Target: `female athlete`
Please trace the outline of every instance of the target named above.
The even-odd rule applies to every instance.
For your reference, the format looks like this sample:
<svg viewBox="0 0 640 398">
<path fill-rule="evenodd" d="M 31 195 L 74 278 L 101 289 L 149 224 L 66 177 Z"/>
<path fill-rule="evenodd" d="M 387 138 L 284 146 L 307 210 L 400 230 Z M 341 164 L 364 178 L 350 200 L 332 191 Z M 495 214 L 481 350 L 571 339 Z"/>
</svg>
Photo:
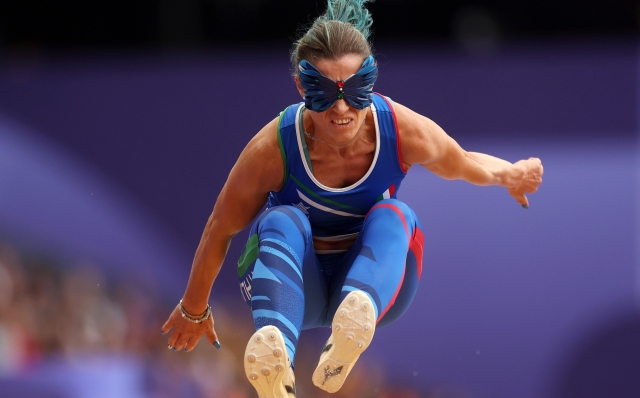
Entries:
<svg viewBox="0 0 640 398">
<path fill-rule="evenodd" d="M 253 221 L 245 251 L 237 263 L 241 291 L 252 312 L 256 330 L 247 345 L 244 360 L 245 373 L 261 398 L 295 397 L 293 365 L 301 330 L 329 325 L 333 331 L 321 354 L 312 382 L 328 393 L 339 390 L 361 353 L 370 345 L 376 328 L 391 322 L 403 314 L 414 297 L 422 270 L 423 232 L 415 212 L 395 197 L 409 168 L 418 165 L 445 179 L 461 179 L 477 185 L 500 185 L 519 203 L 528 209 L 526 194 L 536 192 L 544 170 L 537 157 L 512 163 L 488 155 L 465 151 L 433 121 L 374 91 L 378 68 L 368 40 L 372 19 L 362 0 L 329 0 L 327 10 L 294 45 L 291 55 L 295 84 L 304 101 L 288 107 L 253 137 L 238 158 L 216 202 L 196 252 L 185 294 L 161 330 L 170 332 L 169 348 L 191 351 L 203 334 L 219 349 L 208 299 L 232 238 Z"/>
</svg>

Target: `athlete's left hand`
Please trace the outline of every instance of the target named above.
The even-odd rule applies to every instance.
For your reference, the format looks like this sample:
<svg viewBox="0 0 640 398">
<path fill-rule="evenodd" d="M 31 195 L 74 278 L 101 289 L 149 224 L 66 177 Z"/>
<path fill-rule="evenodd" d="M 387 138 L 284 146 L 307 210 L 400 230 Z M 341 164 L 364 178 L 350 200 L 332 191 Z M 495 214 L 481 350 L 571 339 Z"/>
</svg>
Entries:
<svg viewBox="0 0 640 398">
<path fill-rule="evenodd" d="M 530 158 L 525 160 L 521 160 L 515 163 L 516 166 L 523 168 L 524 172 L 521 182 L 516 186 L 509 188 L 508 189 L 509 194 L 515 198 L 524 208 L 528 208 L 529 204 L 528 199 L 525 195 L 525 193 L 535 193 L 542 181 L 542 177 L 544 170 L 540 158 Z"/>
</svg>

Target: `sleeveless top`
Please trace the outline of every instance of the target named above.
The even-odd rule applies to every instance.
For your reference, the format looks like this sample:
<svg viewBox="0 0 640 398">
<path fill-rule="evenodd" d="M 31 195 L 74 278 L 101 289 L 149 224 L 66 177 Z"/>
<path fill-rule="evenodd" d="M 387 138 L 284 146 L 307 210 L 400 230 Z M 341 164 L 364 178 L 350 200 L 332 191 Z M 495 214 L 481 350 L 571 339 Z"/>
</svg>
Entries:
<svg viewBox="0 0 640 398">
<path fill-rule="evenodd" d="M 293 205 L 308 215 L 314 239 L 333 241 L 345 239 L 355 236 L 359 233 L 367 213 L 379 200 L 390 198 L 394 198 L 406 173 L 401 159 L 395 114 L 389 99 L 379 94 L 375 94 L 371 108 L 375 123 L 376 143 L 373 161 L 367 173 L 358 181 L 350 186 L 342 188 L 333 188 L 323 185 L 314 177 L 310 167 L 301 117 L 304 104 L 300 103 L 287 107 L 280 115 L 278 130 L 278 139 L 285 168 L 284 184 L 279 192 L 270 192 L 267 204 L 268 208 L 280 205 Z"/>
</svg>

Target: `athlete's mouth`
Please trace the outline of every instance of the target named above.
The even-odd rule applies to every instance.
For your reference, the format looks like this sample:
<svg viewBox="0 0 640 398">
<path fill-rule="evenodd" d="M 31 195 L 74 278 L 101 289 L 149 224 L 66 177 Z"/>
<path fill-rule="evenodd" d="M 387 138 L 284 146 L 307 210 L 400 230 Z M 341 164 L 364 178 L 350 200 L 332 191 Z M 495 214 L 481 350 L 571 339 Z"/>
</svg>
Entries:
<svg viewBox="0 0 640 398">
<path fill-rule="evenodd" d="M 351 121 L 351 119 L 334 119 L 332 122 L 338 125 L 345 125 L 350 123 Z"/>
</svg>

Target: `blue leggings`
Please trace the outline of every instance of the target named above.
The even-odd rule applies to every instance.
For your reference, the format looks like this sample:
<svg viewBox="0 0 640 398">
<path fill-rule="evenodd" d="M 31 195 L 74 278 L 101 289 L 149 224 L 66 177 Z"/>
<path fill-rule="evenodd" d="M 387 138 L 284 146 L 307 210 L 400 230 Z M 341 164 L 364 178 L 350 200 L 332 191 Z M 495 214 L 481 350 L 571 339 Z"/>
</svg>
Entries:
<svg viewBox="0 0 640 398">
<path fill-rule="evenodd" d="M 423 235 L 416 215 L 407 205 L 397 199 L 387 199 L 379 202 L 369 211 L 356 241 L 347 252 L 338 254 L 315 254 L 310 224 L 305 214 L 293 206 L 279 206 L 268 209 L 259 216 L 252 227 L 246 248 L 238 263 L 238 273 L 243 297 L 252 311 L 256 329 L 269 325 L 276 326 L 283 334 L 292 363 L 301 330 L 316 327 L 330 326 L 337 307 L 348 293 L 354 290 L 360 290 L 368 294 L 374 304 L 378 327 L 392 322 L 404 313 L 414 297 L 422 270 Z"/>
</svg>

